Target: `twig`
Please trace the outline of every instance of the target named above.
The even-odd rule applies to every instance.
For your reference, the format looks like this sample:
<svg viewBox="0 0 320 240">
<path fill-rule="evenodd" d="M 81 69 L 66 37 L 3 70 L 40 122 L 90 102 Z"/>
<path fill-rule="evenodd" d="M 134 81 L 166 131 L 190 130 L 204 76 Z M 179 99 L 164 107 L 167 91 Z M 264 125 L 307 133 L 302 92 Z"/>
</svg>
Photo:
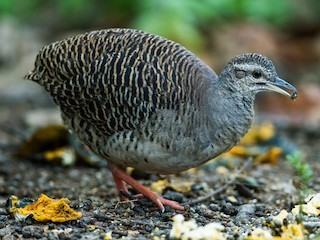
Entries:
<svg viewBox="0 0 320 240">
<path fill-rule="evenodd" d="M 225 191 L 229 186 L 235 182 L 236 178 L 240 174 L 252 164 L 253 159 L 252 157 L 248 158 L 244 163 L 243 166 L 237 170 L 236 169 L 235 176 L 231 179 L 225 184 L 219 188 L 214 191 L 209 193 L 206 195 L 190 201 L 185 204 L 190 206 L 193 205 L 194 205 L 209 199 L 216 195 L 217 195 Z"/>
</svg>

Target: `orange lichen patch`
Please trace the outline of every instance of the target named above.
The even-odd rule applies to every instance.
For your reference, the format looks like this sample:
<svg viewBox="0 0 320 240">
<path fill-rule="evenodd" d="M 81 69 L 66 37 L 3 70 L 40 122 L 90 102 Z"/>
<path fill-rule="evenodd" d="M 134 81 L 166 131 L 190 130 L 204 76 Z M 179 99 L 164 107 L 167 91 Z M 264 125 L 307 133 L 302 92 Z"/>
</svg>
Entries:
<svg viewBox="0 0 320 240">
<path fill-rule="evenodd" d="M 254 162 L 259 164 L 262 163 L 267 163 L 276 164 L 278 160 L 282 153 L 282 149 L 279 147 L 272 147 L 267 150 L 264 149 L 266 148 L 253 147 L 235 146 L 228 152 L 222 155 L 224 157 L 230 157 L 237 156 L 243 158 L 252 157 L 254 158 Z"/>
<path fill-rule="evenodd" d="M 191 190 L 192 182 L 184 182 L 174 181 L 170 182 L 166 179 L 162 180 L 158 180 L 158 181 L 151 184 L 150 188 L 151 190 L 160 194 L 163 194 L 163 192 L 166 188 L 170 188 L 175 190 L 175 191 L 183 193 L 188 192 Z"/>
<path fill-rule="evenodd" d="M 215 172 L 220 175 L 224 176 L 228 176 L 230 173 L 229 169 L 223 166 L 218 166 L 217 168 L 216 166 Z"/>
<path fill-rule="evenodd" d="M 10 213 L 14 213 L 18 210 L 17 209 L 16 207 L 19 202 L 18 198 L 15 196 L 11 196 L 8 201 L 10 201 L 9 204 L 10 204 L 10 208 L 8 209 Z"/>
<path fill-rule="evenodd" d="M 246 157 L 250 156 L 250 152 L 249 154 L 248 149 L 243 146 L 237 146 L 233 147 L 228 153 L 225 154 L 236 155 L 242 157 Z"/>
<path fill-rule="evenodd" d="M 238 157 L 245 158 L 249 157 L 253 157 L 256 164 L 267 163 L 276 164 L 283 151 L 282 152 L 282 148 L 278 147 L 272 147 L 267 150 L 264 149 L 266 148 L 253 147 L 235 146 L 228 152 L 222 155 L 222 157 L 227 158 L 231 158 L 235 156 Z"/>
<path fill-rule="evenodd" d="M 190 192 L 191 191 L 191 187 L 193 184 L 193 182 L 183 181 L 174 181 L 170 182 L 170 187 L 174 189 L 176 191 L 182 193 Z"/>
<path fill-rule="evenodd" d="M 276 132 L 275 128 L 273 124 L 269 122 L 266 122 L 259 126 L 253 126 L 251 129 L 244 137 L 241 141 L 240 144 L 246 145 L 250 145 L 255 144 L 259 142 L 262 142 L 270 140 L 275 134 Z"/>
<path fill-rule="evenodd" d="M 252 157 L 256 164 L 266 163 L 277 164 L 278 160 L 284 151 L 281 147 L 281 142 L 277 142 L 277 146 L 272 146 L 271 142 L 276 135 L 276 130 L 273 124 L 269 122 L 254 126 L 252 128 L 245 136 L 238 145 L 232 148 L 229 152 L 222 154 L 220 158 L 237 158 L 235 159 Z"/>
<path fill-rule="evenodd" d="M 162 179 L 164 180 L 158 180 L 157 182 L 153 182 L 150 187 L 151 190 L 159 194 L 162 194 L 163 191 L 169 184 L 167 179 Z"/>
<path fill-rule="evenodd" d="M 104 240 L 111 240 L 112 238 L 112 231 L 110 231 L 106 233 L 104 237 Z"/>
<path fill-rule="evenodd" d="M 266 152 L 257 156 L 254 160 L 254 162 L 259 164 L 262 163 L 266 163 L 277 164 L 278 160 L 282 153 L 282 149 L 279 147 L 272 147 Z"/>
<path fill-rule="evenodd" d="M 43 222 L 43 221 L 62 222 L 73 220 L 77 219 L 82 217 L 82 213 L 75 211 L 68 205 L 70 201 L 66 198 L 62 198 L 57 200 L 50 198 L 43 193 L 38 200 L 26 206 L 21 208 L 17 207 L 18 200 L 16 196 L 12 196 L 12 203 L 11 201 L 12 206 L 9 211 L 14 215 L 16 219 L 23 219 L 32 214 L 32 215 L 35 220 Z"/>
<path fill-rule="evenodd" d="M 76 156 L 72 148 L 68 147 L 63 147 L 50 151 L 45 151 L 43 154 L 44 158 L 48 161 L 61 161 L 63 165 L 67 165 L 65 166 L 72 165 L 76 160 Z"/>
<path fill-rule="evenodd" d="M 36 155 L 45 151 L 52 150 L 68 145 L 68 132 L 63 126 L 57 125 L 50 125 L 45 127 L 37 129 L 28 139 L 26 139 L 24 143 L 20 145 L 18 149 L 14 154 L 14 156 L 21 157 L 32 157 Z"/>
</svg>

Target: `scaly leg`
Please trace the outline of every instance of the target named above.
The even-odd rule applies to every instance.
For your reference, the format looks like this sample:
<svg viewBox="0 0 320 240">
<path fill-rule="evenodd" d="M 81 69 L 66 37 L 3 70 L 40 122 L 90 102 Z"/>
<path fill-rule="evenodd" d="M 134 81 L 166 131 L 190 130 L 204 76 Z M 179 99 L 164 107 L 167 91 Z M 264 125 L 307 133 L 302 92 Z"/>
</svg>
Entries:
<svg viewBox="0 0 320 240">
<path fill-rule="evenodd" d="M 126 192 L 129 193 L 128 189 L 124 181 L 117 175 L 111 170 L 116 186 L 119 196 L 122 201 L 128 201 L 129 199 L 123 195 L 122 195 L 120 191 L 121 191 L 121 190 Z M 110 165 L 109 162 L 108 165 Z"/>
<path fill-rule="evenodd" d="M 163 213 L 165 209 L 163 205 L 167 205 L 175 209 L 180 210 L 184 210 L 184 207 L 173 201 L 172 201 L 165 199 L 153 192 L 149 189 L 138 182 L 121 169 L 117 167 L 109 162 L 108 161 L 108 166 L 111 171 L 115 181 L 118 192 L 121 190 L 128 192 L 128 190 L 126 186 L 125 187 L 125 182 L 131 186 L 139 192 L 146 197 L 150 199 L 160 208 Z M 120 195 L 121 200 L 128 200 L 125 197 Z"/>
</svg>

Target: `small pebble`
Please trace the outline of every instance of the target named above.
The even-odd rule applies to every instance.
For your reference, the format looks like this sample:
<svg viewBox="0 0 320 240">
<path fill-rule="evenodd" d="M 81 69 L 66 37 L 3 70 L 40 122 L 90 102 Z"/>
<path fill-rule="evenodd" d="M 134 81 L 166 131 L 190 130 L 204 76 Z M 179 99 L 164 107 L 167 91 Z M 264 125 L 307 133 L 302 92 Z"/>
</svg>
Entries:
<svg viewBox="0 0 320 240">
<path fill-rule="evenodd" d="M 15 226 L 14 229 L 16 233 L 21 234 L 22 232 L 22 228 L 19 226 Z"/>
<path fill-rule="evenodd" d="M 300 214 L 299 214 L 295 216 L 295 219 L 297 223 L 302 223 L 303 221 L 303 216 Z"/>
<path fill-rule="evenodd" d="M 173 191 L 171 191 L 166 193 L 162 196 L 165 198 L 169 200 L 175 201 L 178 202 L 182 202 L 184 197 L 185 196 L 181 193 Z"/>
<path fill-rule="evenodd" d="M 5 227 L 6 223 L 5 221 L 0 221 L 0 229 Z"/>
<path fill-rule="evenodd" d="M 273 219 L 273 216 L 268 216 L 266 219 L 267 224 L 268 223 L 271 223 Z"/>
<path fill-rule="evenodd" d="M 209 206 L 209 208 L 213 211 L 220 211 L 221 209 L 220 205 L 213 203 L 212 202 Z"/>
<path fill-rule="evenodd" d="M 131 209 L 134 211 L 138 214 L 140 215 L 144 215 L 145 212 L 144 211 L 141 207 L 142 206 L 136 205 Z"/>
<path fill-rule="evenodd" d="M 204 190 L 204 186 L 201 184 L 193 184 L 191 187 L 191 191 L 195 192 L 199 191 Z"/>
<path fill-rule="evenodd" d="M 250 222 L 250 220 L 253 214 L 255 213 L 256 209 L 255 205 L 253 204 L 245 204 L 241 206 L 240 207 L 235 219 L 235 222 L 239 224 L 240 223 L 246 223 Z"/>
<path fill-rule="evenodd" d="M 84 200 L 82 204 L 83 204 L 82 208 L 86 211 L 89 211 L 92 207 L 92 200 L 90 199 L 86 199 L 88 200 Z"/>
<path fill-rule="evenodd" d="M 55 225 L 53 223 L 49 223 L 48 226 L 49 230 L 51 230 L 55 229 Z"/>
<path fill-rule="evenodd" d="M 305 222 L 309 221 L 309 216 L 305 215 L 302 216 L 303 222 Z"/>
<path fill-rule="evenodd" d="M 73 235 L 75 238 L 80 238 L 78 239 L 82 238 L 82 234 L 80 233 L 76 233 Z"/>
<path fill-rule="evenodd" d="M 196 212 L 194 208 L 192 207 L 191 206 L 189 210 L 191 213 L 195 213 Z"/>
<path fill-rule="evenodd" d="M 202 204 L 200 206 L 201 211 L 202 210 L 207 210 L 208 208 L 206 205 Z"/>
<path fill-rule="evenodd" d="M 304 224 L 303 224 L 305 228 L 310 229 L 316 229 L 314 228 L 320 229 L 320 222 L 304 222 Z"/>
<path fill-rule="evenodd" d="M 278 219 L 274 219 L 273 221 L 276 227 L 281 227 L 282 226 L 282 222 Z"/>
<path fill-rule="evenodd" d="M 22 228 L 22 232 L 21 232 L 23 236 L 23 237 L 30 238 L 30 237 L 41 238 L 42 235 L 44 231 L 43 230 L 43 229 L 37 226 L 36 226 L 30 225 L 32 226 L 26 226 Z"/>
</svg>

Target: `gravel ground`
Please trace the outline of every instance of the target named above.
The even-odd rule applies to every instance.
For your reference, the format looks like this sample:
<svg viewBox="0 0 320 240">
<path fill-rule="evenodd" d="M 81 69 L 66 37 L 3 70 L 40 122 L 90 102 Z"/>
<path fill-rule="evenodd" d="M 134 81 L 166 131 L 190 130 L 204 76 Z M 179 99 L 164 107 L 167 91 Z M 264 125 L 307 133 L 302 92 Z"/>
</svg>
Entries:
<svg viewBox="0 0 320 240">
<path fill-rule="evenodd" d="M 236 239 L 251 231 L 256 227 L 268 228 L 275 235 L 280 233 L 281 223 L 275 224 L 272 220 L 283 208 L 289 212 L 299 201 L 299 192 L 294 184 L 296 177 L 292 168 L 283 158 L 275 165 L 265 164 L 247 166 L 243 171 L 237 173 L 237 169 L 244 165 L 245 161 L 229 161 L 211 162 L 195 170 L 185 172 L 178 175 L 168 176 L 169 183 L 164 196 L 187 205 L 192 201 L 224 186 L 227 186 L 211 198 L 188 206 L 186 212 L 181 212 L 166 208 L 165 213 L 160 213 L 156 207 L 145 199 L 140 199 L 131 203 L 119 203 L 111 173 L 104 167 L 93 167 L 81 162 L 68 167 L 57 164 L 20 158 L 13 158 L 9 155 L 16 149 L 25 134 L 24 128 L 26 116 L 34 107 L 32 103 L 24 107 L 20 106 L 21 111 L 15 112 L 6 109 L 8 105 L 1 107 L 2 116 L 5 120 L 1 126 L 0 179 L 0 236 L 4 239 L 22 239 L 26 238 L 49 239 L 107 239 L 111 231 L 114 239 L 120 238 L 133 239 L 169 238 L 173 219 L 176 214 L 181 213 L 187 219 L 194 219 L 200 227 L 213 222 L 221 223 L 226 228 L 222 231 L 230 239 Z M 21 222 L 16 220 L 5 212 L 5 204 L 10 195 L 15 195 L 21 198 L 25 197 L 38 198 L 42 192 L 53 198 L 65 197 L 70 199 L 72 208 L 83 213 L 83 218 L 63 223 L 37 222 L 30 217 Z M 306 154 L 305 160 L 309 162 L 315 174 L 314 178 L 309 184 L 309 188 L 316 192 L 320 190 L 319 168 L 316 163 L 319 155 L 319 150 L 316 143 L 320 141 L 318 136 L 314 132 L 310 133 L 303 129 L 284 129 L 280 131 L 291 141 L 299 144 L 299 148 Z M 303 221 L 308 233 L 319 233 L 319 218 L 304 216 Z M 164 176 L 159 176 L 139 174 L 135 173 L 140 176 L 138 180 L 148 186 Z M 171 183 L 182 183 L 186 182 L 191 183 L 189 191 L 180 192 L 172 191 Z M 225 185 L 235 173 L 237 180 Z M 247 184 L 248 179 L 254 179 L 254 185 Z M 19 126 L 13 128 L 8 125 L 9 118 L 14 126 Z M 293 216 L 286 217 L 294 221 Z"/>
<path fill-rule="evenodd" d="M 111 173 L 104 167 L 94 167 L 84 163 L 77 163 L 68 167 L 43 161 L 37 161 L 26 158 L 13 158 L 11 155 L 35 126 L 60 123 L 58 111 L 42 89 L 32 82 L 22 81 L 22 76 L 32 68 L 35 53 L 29 52 L 11 65 L 2 65 L 0 71 L 0 238 L 5 239 L 112 239 L 124 238 L 129 239 L 164 239 L 169 238 L 174 216 L 180 213 L 187 220 L 193 218 L 200 227 L 215 222 L 224 226 L 223 235 L 230 240 L 243 237 L 245 233 L 250 235 L 256 227 L 267 229 L 274 236 L 279 236 L 283 231 L 283 223 L 272 219 L 284 209 L 290 212 L 294 205 L 302 201 L 299 186 L 299 181 L 291 165 L 282 157 L 275 165 L 267 164 L 250 165 L 239 171 L 247 160 L 230 160 L 208 163 L 195 170 L 184 172 L 178 175 L 168 176 L 169 182 L 163 194 L 166 198 L 173 199 L 187 206 L 186 212 L 175 211 L 169 208 L 162 214 L 155 206 L 144 198 L 130 203 L 119 203 Z M 83 218 L 63 223 L 37 222 L 30 217 L 20 223 L 5 211 L 6 202 L 12 194 L 20 197 L 38 198 L 42 193 L 57 199 L 64 197 L 68 198 L 72 207 L 83 214 Z M 309 163 L 314 173 L 313 179 L 308 183 L 308 189 L 314 192 L 320 192 L 319 161 L 320 154 L 319 145 L 320 135 L 318 126 L 309 126 L 293 127 L 283 122 L 278 126 L 279 134 L 292 143 L 305 154 L 303 160 Z M 286 222 L 302 222 L 305 229 L 305 236 L 311 237 L 320 234 L 319 217 L 305 216 L 295 219 L 290 213 Z M 135 173 L 140 182 L 148 186 L 164 177 Z M 190 185 L 190 190 L 186 191 L 174 190 L 175 183 Z M 27 40 L 24 44 L 31 42 L 37 46 L 26 46 L 22 49 L 38 49 L 42 44 L 37 45 L 35 41 Z M 213 197 L 194 203 L 197 199 L 213 192 L 217 191 Z M 266 117 L 260 114 L 260 118 Z"/>
</svg>

